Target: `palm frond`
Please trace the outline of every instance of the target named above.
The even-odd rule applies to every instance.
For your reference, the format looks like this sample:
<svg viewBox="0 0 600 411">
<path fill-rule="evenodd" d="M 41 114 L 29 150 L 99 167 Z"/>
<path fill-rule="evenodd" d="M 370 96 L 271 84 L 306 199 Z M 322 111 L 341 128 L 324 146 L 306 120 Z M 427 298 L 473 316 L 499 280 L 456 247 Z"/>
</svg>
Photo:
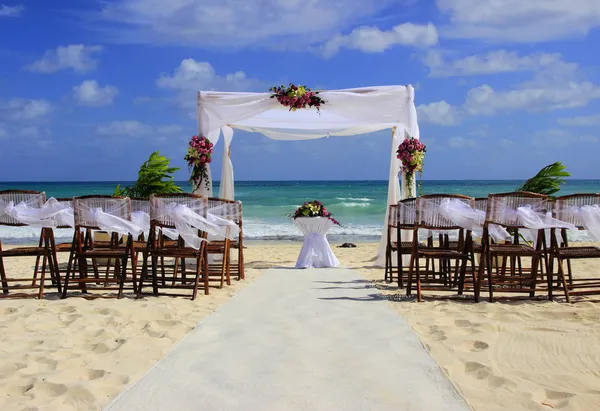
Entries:
<svg viewBox="0 0 600 411">
<path fill-rule="evenodd" d="M 565 184 L 565 178 L 570 176 L 569 172 L 565 171 L 566 167 L 560 162 L 556 162 L 543 168 L 533 177 L 528 180 L 515 191 L 524 191 L 547 195 L 549 196 L 559 191 L 560 191 L 561 185 Z"/>
<path fill-rule="evenodd" d="M 138 180 L 130 187 L 121 188 L 119 184 L 116 188 L 114 195 L 133 197 L 148 198 L 152 194 L 162 194 L 183 192 L 181 188 L 175 184 L 172 174 L 180 168 L 169 167 L 170 160 L 164 156 L 160 155 L 160 150 L 152 153 L 147 161 L 142 164 L 138 173 Z"/>
</svg>

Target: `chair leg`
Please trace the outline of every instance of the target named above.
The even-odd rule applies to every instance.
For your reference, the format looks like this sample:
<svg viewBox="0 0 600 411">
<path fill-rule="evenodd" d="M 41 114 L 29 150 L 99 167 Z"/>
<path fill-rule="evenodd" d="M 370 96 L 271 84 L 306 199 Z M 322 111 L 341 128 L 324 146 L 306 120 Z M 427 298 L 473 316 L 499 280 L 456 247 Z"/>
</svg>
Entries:
<svg viewBox="0 0 600 411">
<path fill-rule="evenodd" d="M 226 283 L 229 287 L 231 284 L 231 280 L 230 263 L 230 259 L 231 255 L 230 254 L 231 248 L 231 244 L 229 239 L 226 239 L 226 247 L 224 260 L 226 261 L 225 271 L 226 269 Z"/>
<path fill-rule="evenodd" d="M 36 256 L 36 259 L 33 276 L 32 286 L 36 286 L 37 278 L 39 269 L 39 265 L 41 256 L 40 255 Z M 38 247 L 42 247 L 44 241 L 45 233 L 46 228 L 42 228 L 38 245 Z M 43 265 L 47 264 L 46 263 L 45 257 L 44 255 Z"/>
<path fill-rule="evenodd" d="M 242 241 L 238 242 L 238 280 L 243 279 L 245 279 L 244 266 L 244 258 L 243 247 L 241 242 Z M 240 236 L 241 238 L 241 233 Z"/>
<path fill-rule="evenodd" d="M 419 264 L 419 259 L 418 252 L 415 258 L 415 272 L 416 276 L 417 294 L 417 300 L 418 302 L 422 302 L 422 297 L 421 282 Z"/>
<path fill-rule="evenodd" d="M 492 263 L 491 265 L 492 260 L 492 256 L 488 255 L 486 259 L 487 264 L 488 278 L 488 286 L 489 298 L 489 302 L 493 302 L 493 284 L 492 279 L 493 275 L 492 270 Z"/>
<path fill-rule="evenodd" d="M 142 262 L 142 266 L 140 274 L 138 286 L 137 291 L 137 297 L 138 299 L 142 297 L 142 293 L 144 280 L 147 275 L 148 271 L 147 257 L 147 252 L 143 250 L 142 255 L 143 260 Z"/>
<path fill-rule="evenodd" d="M 398 277 L 398 281 L 397 281 L 399 290 L 400 289 L 402 289 L 403 285 L 403 276 L 404 272 L 403 261 L 403 255 L 400 250 L 400 247 L 397 251 L 397 258 L 398 274 L 397 272 Z"/>
<path fill-rule="evenodd" d="M 199 286 L 200 282 L 200 278 L 202 270 L 202 257 L 199 255 L 196 260 L 196 269 L 194 285 L 192 297 L 192 301 L 196 299 Z"/>
<path fill-rule="evenodd" d="M 390 265 L 390 248 L 388 244 L 386 247 L 385 266 L 384 276 L 384 280 L 386 283 L 390 281 L 388 281 L 388 276 Z"/>
<path fill-rule="evenodd" d="M 127 269 L 128 253 L 126 253 L 122 260 L 122 263 L 119 268 L 120 268 L 119 288 L 117 298 L 120 299 L 122 298 L 123 290 L 125 282 L 127 275 Z M 115 267 L 116 269 L 116 264 Z"/>
<path fill-rule="evenodd" d="M 566 301 L 571 304 L 571 301 L 567 282 L 564 271 L 564 265 L 562 259 L 557 254 L 558 271 L 558 275 L 562 283 L 564 290 Z"/>
<path fill-rule="evenodd" d="M 204 287 L 205 295 L 209 295 L 209 271 L 208 252 L 208 248 L 205 240 L 202 245 L 203 247 L 202 253 L 203 267 L 203 273 Z"/>
<path fill-rule="evenodd" d="M 38 299 L 43 299 L 44 288 L 46 272 L 46 264 L 43 264 L 41 271 L 40 278 L 40 283 L 39 288 Z M 44 262 L 48 259 L 50 258 L 50 256 L 48 252 L 43 258 Z"/>
<path fill-rule="evenodd" d="M 7 295 L 9 291 L 8 286 L 8 282 L 6 276 L 5 269 L 2 256 L 0 256 L 0 278 L 2 285 L 3 290 L 3 294 Z M 0 243 L 0 251 L 2 251 L 1 241 Z"/>
</svg>

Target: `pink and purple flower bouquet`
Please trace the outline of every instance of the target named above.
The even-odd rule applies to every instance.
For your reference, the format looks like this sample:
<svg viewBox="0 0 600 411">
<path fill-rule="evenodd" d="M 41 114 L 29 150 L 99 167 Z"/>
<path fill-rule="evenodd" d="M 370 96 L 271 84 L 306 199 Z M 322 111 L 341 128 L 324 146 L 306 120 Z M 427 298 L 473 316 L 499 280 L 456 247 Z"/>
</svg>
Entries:
<svg viewBox="0 0 600 411">
<path fill-rule="evenodd" d="M 208 170 L 207 166 L 212 162 L 211 156 L 213 151 L 213 144 L 205 136 L 193 136 L 189 144 L 186 154 L 184 158 L 188 164 L 188 168 L 191 172 L 189 182 L 190 180 L 195 190 L 204 181 L 206 188 L 209 188 L 208 174 Z"/>
</svg>

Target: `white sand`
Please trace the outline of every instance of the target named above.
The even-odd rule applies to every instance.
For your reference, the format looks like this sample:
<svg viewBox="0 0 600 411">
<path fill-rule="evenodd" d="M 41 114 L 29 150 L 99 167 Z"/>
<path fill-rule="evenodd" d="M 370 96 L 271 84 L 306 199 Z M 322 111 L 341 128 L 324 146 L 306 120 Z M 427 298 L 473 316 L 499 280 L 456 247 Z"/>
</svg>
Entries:
<svg viewBox="0 0 600 411">
<path fill-rule="evenodd" d="M 137 380 L 199 321 L 268 268 L 293 264 L 302 245 L 297 244 L 250 245 L 246 252 L 247 279 L 222 290 L 211 289 L 211 296 L 200 295 L 195 302 L 180 298 L 165 298 L 86 300 L 77 297 L 64 300 L 0 300 L 0 355 L 0 410 L 88 410 L 101 409 L 129 384 Z M 600 304 L 589 301 L 569 305 L 559 302 L 479 303 L 459 303 L 450 301 L 394 302 L 390 305 L 407 319 L 434 358 L 477 410 L 596 410 L 600 401 Z M 356 249 L 333 249 L 343 265 L 359 269 L 385 293 L 397 294 L 397 289 L 383 285 L 383 269 L 370 269 L 377 244 L 360 244 Z M 6 259 L 7 270 L 28 275 L 32 263 L 31 259 Z M 588 261 L 574 263 L 575 273 L 599 272 L 600 262 Z"/>
</svg>

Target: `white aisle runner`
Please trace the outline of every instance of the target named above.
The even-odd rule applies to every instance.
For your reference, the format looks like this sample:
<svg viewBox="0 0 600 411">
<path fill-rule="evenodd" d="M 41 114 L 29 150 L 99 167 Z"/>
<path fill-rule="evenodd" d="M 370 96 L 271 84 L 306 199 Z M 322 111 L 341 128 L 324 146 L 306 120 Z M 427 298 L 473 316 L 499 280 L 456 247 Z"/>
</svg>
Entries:
<svg viewBox="0 0 600 411">
<path fill-rule="evenodd" d="M 343 269 L 272 269 L 202 322 L 177 346 L 139 381 L 117 398 L 107 409 L 111 411 L 195 410 L 218 411 L 352 411 L 465 410 L 469 408 L 423 347 L 405 320 L 396 313 L 374 288 L 357 272 Z"/>
</svg>

